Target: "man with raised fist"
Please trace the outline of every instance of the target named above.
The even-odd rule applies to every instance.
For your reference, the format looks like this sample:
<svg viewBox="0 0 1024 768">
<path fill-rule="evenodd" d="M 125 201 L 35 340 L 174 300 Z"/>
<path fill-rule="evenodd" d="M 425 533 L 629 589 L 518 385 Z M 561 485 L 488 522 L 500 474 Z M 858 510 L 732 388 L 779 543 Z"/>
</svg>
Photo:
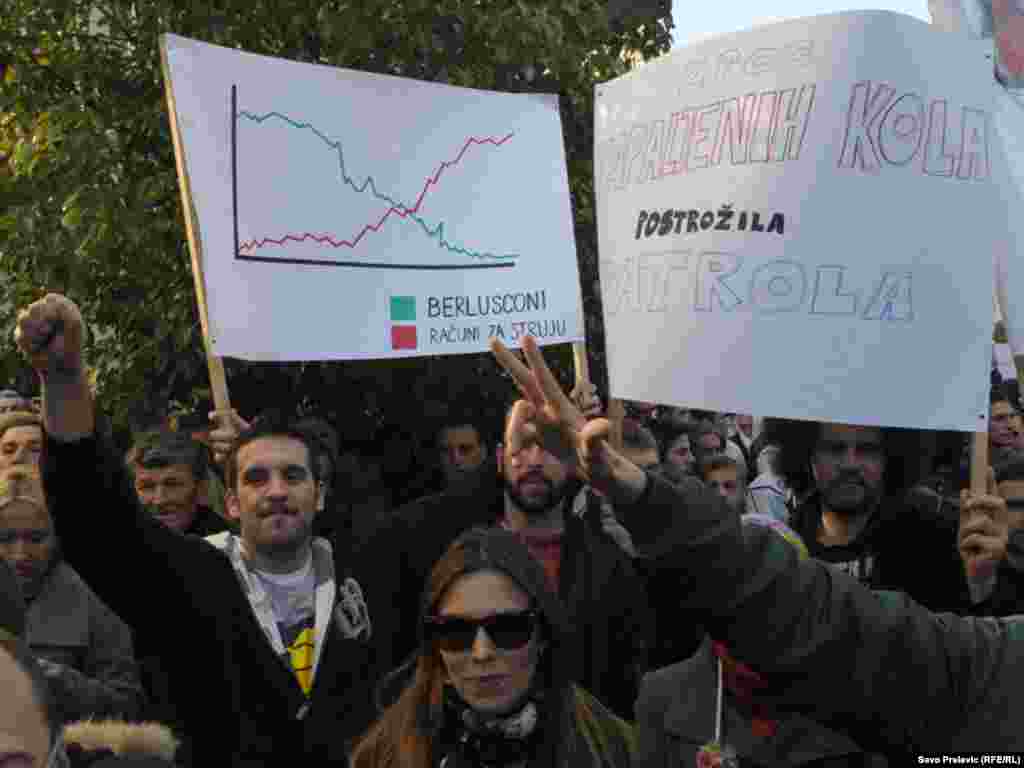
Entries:
<svg viewBox="0 0 1024 768">
<path fill-rule="evenodd" d="M 271 419 L 242 432 L 227 455 L 227 512 L 239 524 L 240 536 L 225 532 L 208 540 L 175 532 L 146 511 L 139 502 L 124 467 L 96 433 L 94 407 L 83 360 L 84 323 L 74 302 L 52 293 L 19 313 L 15 341 L 42 379 L 45 440 L 42 468 L 47 498 L 67 560 L 167 666 L 190 754 L 200 764 L 241 766 L 345 764 L 347 741 L 361 733 L 374 717 L 373 687 L 379 676 L 379 656 L 369 639 L 391 632 L 366 603 L 363 590 L 327 541 L 312 536 L 312 524 L 325 496 L 310 436 L 293 425 Z M 103 515 L 83 514 L 82 498 Z"/>
</svg>

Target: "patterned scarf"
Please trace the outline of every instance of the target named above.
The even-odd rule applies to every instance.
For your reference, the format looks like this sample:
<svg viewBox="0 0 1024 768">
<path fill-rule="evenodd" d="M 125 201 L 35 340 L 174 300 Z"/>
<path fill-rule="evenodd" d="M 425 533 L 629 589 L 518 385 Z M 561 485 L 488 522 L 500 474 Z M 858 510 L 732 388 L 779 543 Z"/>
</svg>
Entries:
<svg viewBox="0 0 1024 768">
<path fill-rule="evenodd" d="M 533 755 L 541 736 L 539 698 L 530 698 L 514 713 L 495 718 L 485 718 L 468 706 L 453 688 L 445 686 L 444 695 L 445 726 L 442 733 L 443 748 L 439 768 L 495 768 L 527 762 Z"/>
</svg>

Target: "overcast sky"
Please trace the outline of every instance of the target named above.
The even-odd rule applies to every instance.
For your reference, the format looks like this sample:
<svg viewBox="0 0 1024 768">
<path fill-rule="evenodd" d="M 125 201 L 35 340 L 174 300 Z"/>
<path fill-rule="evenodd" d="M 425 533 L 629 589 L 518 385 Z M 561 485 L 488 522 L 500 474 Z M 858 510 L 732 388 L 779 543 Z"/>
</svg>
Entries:
<svg viewBox="0 0 1024 768">
<path fill-rule="evenodd" d="M 788 19 L 849 10 L 881 9 L 904 13 L 931 22 L 926 0 L 876 0 L 868 5 L 840 0 L 773 0 L 769 3 L 762 0 L 718 0 L 714 2 L 703 0 L 674 0 L 673 6 L 675 25 L 674 34 L 675 48 L 714 35 L 743 30 L 762 24 Z"/>
</svg>

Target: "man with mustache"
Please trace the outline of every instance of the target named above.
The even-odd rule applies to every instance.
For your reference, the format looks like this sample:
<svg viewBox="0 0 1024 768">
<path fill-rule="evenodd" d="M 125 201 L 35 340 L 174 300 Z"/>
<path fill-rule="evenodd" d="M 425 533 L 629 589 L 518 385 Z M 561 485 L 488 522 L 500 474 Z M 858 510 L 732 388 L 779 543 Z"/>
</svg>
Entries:
<svg viewBox="0 0 1024 768">
<path fill-rule="evenodd" d="M 934 610 L 960 610 L 966 597 L 966 584 L 956 552 L 958 513 L 941 497 L 919 488 L 907 492 L 905 462 L 916 454 L 912 443 L 898 450 L 893 442 L 900 437 L 912 438 L 912 433 L 846 424 L 780 421 L 778 425 L 782 473 L 792 488 L 803 489 L 810 482 L 810 495 L 795 510 L 791 523 L 808 546 L 811 556 L 851 575 L 872 588 L 904 591 Z"/>
</svg>

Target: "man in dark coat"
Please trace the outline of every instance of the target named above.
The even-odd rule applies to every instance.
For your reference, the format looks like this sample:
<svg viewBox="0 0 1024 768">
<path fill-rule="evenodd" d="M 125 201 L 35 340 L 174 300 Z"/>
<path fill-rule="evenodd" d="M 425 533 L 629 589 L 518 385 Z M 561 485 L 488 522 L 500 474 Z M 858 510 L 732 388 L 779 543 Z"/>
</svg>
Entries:
<svg viewBox="0 0 1024 768">
<path fill-rule="evenodd" d="M 95 414 L 82 354 L 83 324 L 78 308 L 65 297 L 51 294 L 21 312 L 15 338 L 44 381 L 45 445 L 42 467 L 47 499 L 68 562 L 169 667 L 194 758 L 203 765 L 245 766 L 345 764 L 350 744 L 374 720 L 373 691 L 380 672 L 373 637 L 391 635 L 394 630 L 366 599 L 347 554 L 312 536 L 312 523 L 324 500 L 310 435 L 289 424 L 259 424 L 239 437 L 227 459 L 227 513 L 239 523 L 240 536 L 224 532 L 214 542 L 170 530 L 141 507 L 123 466 L 96 435 Z M 100 514 L 81 514 L 83 492 Z"/>
</svg>

